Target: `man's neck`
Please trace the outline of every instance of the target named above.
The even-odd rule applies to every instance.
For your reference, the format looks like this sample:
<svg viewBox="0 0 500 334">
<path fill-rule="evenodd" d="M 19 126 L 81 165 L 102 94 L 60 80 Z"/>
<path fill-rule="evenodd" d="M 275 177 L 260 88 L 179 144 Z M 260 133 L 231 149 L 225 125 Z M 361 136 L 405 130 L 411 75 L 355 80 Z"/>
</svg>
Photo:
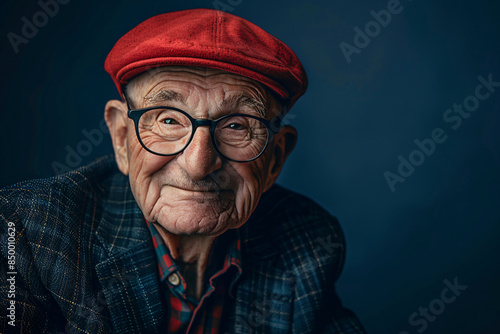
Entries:
<svg viewBox="0 0 500 334">
<path fill-rule="evenodd" d="M 179 268 L 182 275 L 186 282 L 188 295 L 198 300 L 201 298 L 204 290 L 204 276 L 212 251 L 212 247 L 215 237 L 211 236 L 193 235 L 189 236 L 185 235 L 176 235 L 169 232 L 157 223 L 154 223 L 164 242 L 176 264 Z"/>
</svg>

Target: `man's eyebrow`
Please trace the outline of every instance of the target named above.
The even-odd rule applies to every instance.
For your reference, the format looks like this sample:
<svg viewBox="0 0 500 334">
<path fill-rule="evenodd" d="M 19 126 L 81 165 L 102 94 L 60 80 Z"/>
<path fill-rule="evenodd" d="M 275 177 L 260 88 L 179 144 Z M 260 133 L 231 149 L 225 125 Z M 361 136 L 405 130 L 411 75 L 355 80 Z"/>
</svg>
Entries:
<svg viewBox="0 0 500 334">
<path fill-rule="evenodd" d="M 238 108 L 242 106 L 247 106 L 253 109 L 257 112 L 259 116 L 264 118 L 266 116 L 267 110 L 262 100 L 253 98 L 243 94 L 238 95 L 234 95 L 228 98 L 224 98 L 222 102 L 220 107 L 221 109 L 230 108 Z"/>
<path fill-rule="evenodd" d="M 149 94 L 144 97 L 143 100 L 150 104 L 160 104 L 163 102 L 172 101 L 176 101 L 185 104 L 185 98 L 180 94 L 174 91 L 170 90 L 160 90 L 160 91 L 154 94 Z"/>
</svg>

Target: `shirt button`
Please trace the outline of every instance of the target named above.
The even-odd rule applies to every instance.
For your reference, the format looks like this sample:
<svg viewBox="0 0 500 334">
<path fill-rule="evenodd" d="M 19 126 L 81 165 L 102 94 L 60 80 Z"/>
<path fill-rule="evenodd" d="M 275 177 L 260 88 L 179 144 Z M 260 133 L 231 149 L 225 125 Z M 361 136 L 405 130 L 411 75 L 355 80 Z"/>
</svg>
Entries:
<svg viewBox="0 0 500 334">
<path fill-rule="evenodd" d="M 168 278 L 169 283 L 170 283 L 175 286 L 179 285 L 180 281 L 180 280 L 179 276 L 175 273 L 174 273 L 168 276 Z"/>
</svg>

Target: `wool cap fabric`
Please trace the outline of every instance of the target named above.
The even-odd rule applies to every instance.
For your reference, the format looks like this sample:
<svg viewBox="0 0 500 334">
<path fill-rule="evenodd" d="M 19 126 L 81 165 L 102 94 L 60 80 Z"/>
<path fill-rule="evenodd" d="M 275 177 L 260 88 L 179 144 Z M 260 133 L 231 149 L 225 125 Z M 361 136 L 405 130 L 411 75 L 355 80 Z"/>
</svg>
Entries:
<svg viewBox="0 0 500 334">
<path fill-rule="evenodd" d="M 120 38 L 108 55 L 105 62 L 105 69 L 111 76 L 119 92 L 123 95 L 123 85 L 136 76 L 153 68 L 164 66 L 192 66 L 213 68 L 223 70 L 250 78 L 264 85 L 274 92 L 290 107 L 306 91 L 308 82 L 305 71 L 300 61 L 291 49 L 281 41 L 252 23 L 240 17 L 220 11 L 209 9 L 192 9 L 157 15 L 143 22 Z"/>
</svg>

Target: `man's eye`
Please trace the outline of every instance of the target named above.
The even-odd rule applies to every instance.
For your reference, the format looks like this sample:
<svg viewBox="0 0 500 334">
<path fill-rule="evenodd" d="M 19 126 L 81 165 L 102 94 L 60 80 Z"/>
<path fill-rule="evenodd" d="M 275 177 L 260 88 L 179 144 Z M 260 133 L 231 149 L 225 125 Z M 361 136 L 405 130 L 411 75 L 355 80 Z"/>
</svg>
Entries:
<svg viewBox="0 0 500 334">
<path fill-rule="evenodd" d="M 180 123 L 175 120 L 176 119 L 171 118 L 167 118 L 162 121 L 165 124 L 169 124 L 171 125 L 178 124 Z"/>
<path fill-rule="evenodd" d="M 236 130 L 243 130 L 245 127 L 243 125 L 236 123 L 231 123 L 227 126 L 229 129 Z"/>
</svg>

